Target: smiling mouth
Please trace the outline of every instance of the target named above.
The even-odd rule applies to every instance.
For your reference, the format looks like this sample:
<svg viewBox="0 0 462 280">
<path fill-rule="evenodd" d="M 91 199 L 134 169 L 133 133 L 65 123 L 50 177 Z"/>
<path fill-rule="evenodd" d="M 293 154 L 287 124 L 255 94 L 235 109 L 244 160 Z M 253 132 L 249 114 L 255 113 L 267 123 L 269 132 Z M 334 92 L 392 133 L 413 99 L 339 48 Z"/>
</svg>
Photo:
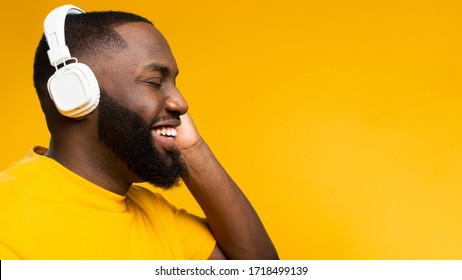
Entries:
<svg viewBox="0 0 462 280">
<path fill-rule="evenodd" d="M 162 136 L 174 138 L 176 135 L 177 137 L 177 132 L 175 128 L 173 127 L 160 127 L 155 129 L 154 130 L 155 134 L 159 136 Z"/>
<path fill-rule="evenodd" d="M 156 128 L 151 131 L 151 134 L 154 139 L 154 144 L 159 148 L 169 151 L 177 151 L 178 149 L 177 142 L 176 144 L 175 138 L 177 135 L 177 131 L 174 127 L 170 126 L 161 126 Z"/>
</svg>

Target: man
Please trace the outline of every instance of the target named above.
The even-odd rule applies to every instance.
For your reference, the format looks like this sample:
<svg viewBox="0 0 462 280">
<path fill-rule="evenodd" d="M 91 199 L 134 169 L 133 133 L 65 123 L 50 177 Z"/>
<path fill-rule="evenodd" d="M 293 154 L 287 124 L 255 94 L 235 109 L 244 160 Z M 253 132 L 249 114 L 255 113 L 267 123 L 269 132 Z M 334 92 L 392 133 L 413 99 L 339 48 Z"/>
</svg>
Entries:
<svg viewBox="0 0 462 280">
<path fill-rule="evenodd" d="M 34 82 L 51 136 L 49 148 L 35 147 L 31 154 L 2 173 L 0 177 L 0 225 L 0 259 L 249 259 L 274 259 L 278 257 L 273 245 L 251 204 L 221 166 L 196 129 L 187 111 L 188 106 L 175 84 L 178 67 L 167 42 L 160 32 L 146 19 L 133 14 L 118 12 L 95 12 L 79 14 L 68 14 L 65 23 L 65 39 L 71 53 L 78 61 L 90 67 L 96 77 L 100 93 L 100 102 L 92 112 L 75 119 L 61 114 L 51 97 L 46 83 L 56 70 L 49 62 L 47 42 L 43 36 L 36 51 L 34 66 Z M 134 185 L 133 183 L 148 182 L 158 187 L 169 188 L 178 184 L 181 177 L 206 214 L 206 221 L 177 209 L 148 187 Z M 70 65 L 73 61 L 62 61 Z"/>
</svg>

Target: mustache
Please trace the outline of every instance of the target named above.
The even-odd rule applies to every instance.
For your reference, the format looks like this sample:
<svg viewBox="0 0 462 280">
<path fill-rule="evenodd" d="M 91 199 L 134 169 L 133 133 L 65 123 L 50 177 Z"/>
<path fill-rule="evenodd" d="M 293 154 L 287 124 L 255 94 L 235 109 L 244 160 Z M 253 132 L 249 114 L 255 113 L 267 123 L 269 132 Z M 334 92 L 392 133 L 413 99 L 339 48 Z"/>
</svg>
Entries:
<svg viewBox="0 0 462 280">
<path fill-rule="evenodd" d="M 176 112 L 170 112 L 169 115 L 163 116 L 159 116 L 153 119 L 151 122 L 148 126 L 149 128 L 153 127 L 156 123 L 171 120 L 180 120 L 180 114 Z"/>
</svg>

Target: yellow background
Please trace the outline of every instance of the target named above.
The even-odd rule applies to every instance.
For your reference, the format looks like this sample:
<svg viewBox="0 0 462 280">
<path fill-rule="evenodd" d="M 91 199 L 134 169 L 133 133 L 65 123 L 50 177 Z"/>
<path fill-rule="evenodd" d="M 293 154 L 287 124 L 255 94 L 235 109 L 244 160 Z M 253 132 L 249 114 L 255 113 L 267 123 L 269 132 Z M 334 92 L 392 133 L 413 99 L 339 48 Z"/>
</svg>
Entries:
<svg viewBox="0 0 462 280">
<path fill-rule="evenodd" d="M 259 213 L 282 257 L 289 259 L 462 259 L 462 151 L 461 115 L 462 5 L 459 1 L 361 0 L 211 1 L 94 1 L 74 0 L 74 4 L 87 11 L 106 9 L 130 11 L 150 18 L 169 40 L 180 67 L 179 86 L 188 101 L 198 127 L 222 163 L 246 193 Z M 41 35 L 43 19 L 51 9 L 68 1 L 12 1 L 2 5 L 1 29 L 0 118 L 2 154 L 0 160 L 0 169 L 23 156 L 33 144 L 47 145 L 49 137 L 32 84 L 32 66 L 34 50 Z M 166 194 L 175 204 L 200 214 L 199 208 L 184 187 Z"/>
</svg>

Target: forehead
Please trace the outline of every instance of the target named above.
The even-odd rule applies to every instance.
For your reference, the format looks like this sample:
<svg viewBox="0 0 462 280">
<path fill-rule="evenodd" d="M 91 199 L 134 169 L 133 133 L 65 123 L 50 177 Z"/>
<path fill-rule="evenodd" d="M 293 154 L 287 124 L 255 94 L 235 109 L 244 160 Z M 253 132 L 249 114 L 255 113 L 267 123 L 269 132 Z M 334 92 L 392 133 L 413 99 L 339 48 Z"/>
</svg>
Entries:
<svg viewBox="0 0 462 280">
<path fill-rule="evenodd" d="M 154 63 L 164 65 L 174 72 L 177 71 L 177 67 L 176 62 L 172 54 L 168 43 L 162 34 L 153 26 L 147 23 L 141 22 L 122 24 L 114 29 L 126 41 L 128 48 L 119 53 L 118 62 L 125 64 L 125 67 L 140 71 L 144 69 L 147 65 Z"/>
</svg>

